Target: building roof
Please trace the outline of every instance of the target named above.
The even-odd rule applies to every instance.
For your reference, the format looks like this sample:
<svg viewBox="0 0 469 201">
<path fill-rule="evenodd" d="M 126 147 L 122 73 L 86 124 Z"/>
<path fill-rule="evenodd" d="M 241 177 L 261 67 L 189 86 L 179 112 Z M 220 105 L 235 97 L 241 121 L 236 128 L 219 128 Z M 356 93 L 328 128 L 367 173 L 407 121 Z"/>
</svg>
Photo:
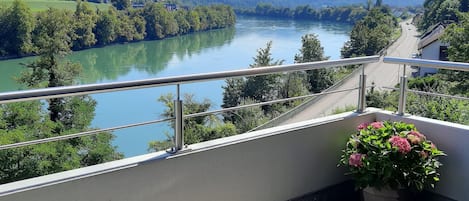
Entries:
<svg viewBox="0 0 469 201">
<path fill-rule="evenodd" d="M 420 41 L 418 44 L 418 48 L 419 50 L 422 49 L 436 41 L 442 36 L 447 25 L 448 24 L 441 23 L 436 24 L 429 28 L 427 32 L 426 32 L 421 36 Z"/>
</svg>

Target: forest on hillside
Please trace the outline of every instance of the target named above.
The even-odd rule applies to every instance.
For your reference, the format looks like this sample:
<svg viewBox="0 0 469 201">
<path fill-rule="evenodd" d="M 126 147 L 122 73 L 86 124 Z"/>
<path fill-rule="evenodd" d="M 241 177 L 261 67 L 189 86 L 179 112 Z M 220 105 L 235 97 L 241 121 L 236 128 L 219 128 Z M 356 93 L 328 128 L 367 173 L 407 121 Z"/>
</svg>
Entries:
<svg viewBox="0 0 469 201">
<path fill-rule="evenodd" d="M 232 6 L 236 8 L 251 8 L 255 7 L 260 3 L 267 3 L 277 7 L 288 7 L 293 8 L 299 6 L 305 5 L 309 5 L 315 7 L 338 6 L 350 5 L 355 4 L 360 4 L 364 5 L 367 4 L 367 0 L 317 0 L 313 1 L 307 0 L 297 0 L 293 1 L 289 0 L 253 0 L 249 1 L 235 0 L 179 0 L 182 4 L 190 6 L 202 5 L 215 4 L 226 4 Z M 410 1 L 406 0 L 396 0 L 390 1 L 388 0 L 383 2 L 384 5 L 389 5 L 395 7 L 418 6 L 422 6 L 425 0 L 414 0 Z"/>
</svg>

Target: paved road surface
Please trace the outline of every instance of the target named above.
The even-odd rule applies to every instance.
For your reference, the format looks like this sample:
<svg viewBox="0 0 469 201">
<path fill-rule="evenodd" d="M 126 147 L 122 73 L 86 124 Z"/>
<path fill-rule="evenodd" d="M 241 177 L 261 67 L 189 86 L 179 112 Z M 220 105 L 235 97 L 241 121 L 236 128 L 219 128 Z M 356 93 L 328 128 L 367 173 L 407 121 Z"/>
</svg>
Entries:
<svg viewBox="0 0 469 201">
<path fill-rule="evenodd" d="M 332 113 L 335 108 L 343 108 L 351 105 L 356 107 L 358 100 L 358 90 L 340 93 L 336 94 L 326 95 L 322 97 L 314 104 L 281 124 L 282 125 L 307 120 L 328 115 Z M 386 86 L 392 87 L 399 82 L 399 78 L 402 74 L 403 66 L 394 64 L 386 64 L 381 61 L 377 63 L 368 64 L 365 68 L 365 73 L 367 76 L 367 86 L 370 86 L 373 81 L 379 87 Z M 401 23 L 402 31 L 402 35 L 387 51 L 387 56 L 392 56 L 408 58 L 411 57 L 411 54 L 417 51 L 418 33 L 413 25 L 407 21 Z M 354 77 L 344 82 L 337 90 L 358 87 L 359 73 L 357 73 Z M 407 74 L 410 74 L 410 68 L 406 68 Z"/>
</svg>

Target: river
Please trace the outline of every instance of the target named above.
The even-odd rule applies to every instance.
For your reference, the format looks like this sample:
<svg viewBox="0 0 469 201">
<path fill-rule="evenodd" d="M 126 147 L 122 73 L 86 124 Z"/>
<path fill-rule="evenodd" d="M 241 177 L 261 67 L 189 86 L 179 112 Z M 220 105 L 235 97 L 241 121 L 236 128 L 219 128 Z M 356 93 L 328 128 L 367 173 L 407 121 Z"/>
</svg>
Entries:
<svg viewBox="0 0 469 201">
<path fill-rule="evenodd" d="M 294 55 L 298 53 L 301 43 L 301 36 L 310 33 L 316 33 L 324 47 L 325 55 L 333 59 L 340 59 L 340 49 L 348 38 L 352 26 L 347 24 L 324 22 L 316 22 L 239 17 L 235 27 L 221 30 L 216 30 L 170 38 L 163 40 L 114 45 L 100 48 L 95 48 L 72 53 L 68 58 L 73 61 L 81 63 L 84 71 L 79 79 L 80 84 L 100 83 L 152 78 L 248 68 L 256 54 L 257 49 L 265 47 L 267 41 L 273 41 L 272 54 L 273 58 L 284 60 L 286 64 L 293 63 Z M 96 116 L 93 122 L 93 127 L 104 128 L 158 119 L 165 107 L 157 101 L 159 96 L 168 93 L 175 93 L 175 86 L 98 94 L 92 95 L 97 101 Z M 128 157 L 147 153 L 149 141 L 165 139 L 167 134 L 173 135 L 168 123 L 157 124 L 114 131 L 116 137 L 113 144 Z M 222 86 L 225 81 L 213 81 L 201 83 L 181 85 L 181 93 L 194 93 L 197 100 L 208 99 L 216 106 L 212 109 L 220 108 L 222 101 Z M 24 68 L 21 64 L 31 62 L 35 57 L 0 61 L 0 91 L 13 91 L 21 88 L 14 80 Z"/>
</svg>

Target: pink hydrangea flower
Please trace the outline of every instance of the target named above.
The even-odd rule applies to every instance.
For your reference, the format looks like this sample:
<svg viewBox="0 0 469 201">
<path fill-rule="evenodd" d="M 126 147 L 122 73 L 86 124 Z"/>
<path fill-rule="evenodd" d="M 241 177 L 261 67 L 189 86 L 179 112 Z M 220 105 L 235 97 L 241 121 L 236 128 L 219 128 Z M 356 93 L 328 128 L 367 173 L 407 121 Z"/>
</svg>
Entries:
<svg viewBox="0 0 469 201">
<path fill-rule="evenodd" d="M 349 161 L 349 165 L 351 166 L 358 167 L 362 167 L 363 165 L 362 159 L 364 156 L 364 154 L 354 153 L 351 156 L 350 154 Z"/>
<path fill-rule="evenodd" d="M 407 135 L 407 139 L 409 140 L 411 144 L 420 144 L 421 140 L 422 142 L 421 138 L 418 137 L 414 135 Z"/>
<path fill-rule="evenodd" d="M 367 122 L 363 123 L 362 123 L 357 126 L 357 130 L 359 131 L 364 129 L 368 127 L 369 123 L 365 123 Z"/>
<path fill-rule="evenodd" d="M 411 146 L 407 139 L 397 136 L 392 136 L 389 140 L 393 147 L 397 147 L 399 152 L 403 153 L 401 154 L 405 154 L 411 151 Z"/>
<path fill-rule="evenodd" d="M 411 131 L 407 134 L 409 135 L 413 135 L 423 140 L 425 139 L 425 136 L 419 132 L 417 131 Z"/>
<path fill-rule="evenodd" d="M 384 126 L 383 122 L 374 122 L 370 124 L 374 129 L 379 129 L 383 127 L 384 127 Z"/>
</svg>

